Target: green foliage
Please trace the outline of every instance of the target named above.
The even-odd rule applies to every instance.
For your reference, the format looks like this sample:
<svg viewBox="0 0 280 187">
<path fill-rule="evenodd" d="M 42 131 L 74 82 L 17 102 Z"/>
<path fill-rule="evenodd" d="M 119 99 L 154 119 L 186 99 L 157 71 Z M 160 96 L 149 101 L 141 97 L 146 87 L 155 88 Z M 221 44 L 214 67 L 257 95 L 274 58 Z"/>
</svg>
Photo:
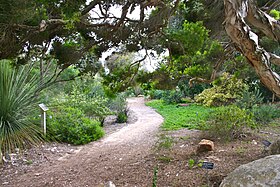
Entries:
<svg viewBox="0 0 280 187">
<path fill-rule="evenodd" d="M 10 65 L 11 62 L 6 60 L 1 60 L 0 63 L 0 154 L 13 151 L 17 148 L 22 148 L 29 145 L 39 143 L 42 139 L 40 133 L 39 128 L 33 124 L 28 118 L 28 115 L 33 113 L 36 106 L 37 99 L 35 96 L 35 92 L 38 90 L 39 80 L 34 77 L 30 76 L 31 69 L 26 67 L 22 67 L 18 69 L 13 69 Z"/>
<path fill-rule="evenodd" d="M 205 43 L 205 39 L 208 37 L 208 33 L 209 31 L 203 26 L 202 22 L 198 22 L 194 23 L 186 21 L 183 25 L 183 28 L 179 30 L 168 30 L 167 33 L 167 41 L 171 46 L 172 44 L 172 54 L 177 54 L 175 55 L 182 54 L 194 55 L 197 51 L 200 51 Z"/>
<path fill-rule="evenodd" d="M 279 20 L 280 18 L 280 12 L 277 10 L 274 9 L 270 10 L 269 14 L 277 20 Z"/>
<path fill-rule="evenodd" d="M 259 89 L 255 89 L 254 91 L 250 92 L 249 90 L 245 90 L 241 98 L 237 100 L 236 105 L 241 108 L 246 109 L 251 109 L 258 104 L 261 104 L 263 102 L 263 98 L 261 92 L 260 93 Z"/>
<path fill-rule="evenodd" d="M 70 107 L 57 107 L 53 112 L 49 111 L 49 116 L 52 116 L 48 120 L 48 131 L 52 137 L 56 140 L 63 142 L 70 143 L 76 145 L 85 144 L 98 139 L 102 137 L 104 134 L 99 122 L 86 117 L 81 110 Z"/>
<path fill-rule="evenodd" d="M 195 165 L 195 160 L 193 159 L 189 159 L 188 161 L 188 165 L 189 169 L 192 169 Z"/>
<path fill-rule="evenodd" d="M 124 93 L 119 93 L 116 98 L 110 101 L 110 109 L 114 112 L 116 113 L 117 117 L 117 122 L 119 123 L 123 123 L 127 121 L 128 117 L 128 111 L 129 111 L 127 106 L 126 97 Z"/>
<path fill-rule="evenodd" d="M 147 105 L 151 107 L 156 109 L 164 118 L 164 122 L 162 126 L 164 129 L 169 130 L 175 130 L 183 128 L 195 129 L 199 128 L 201 124 L 205 124 L 206 119 L 211 109 L 203 106 L 195 105 L 192 104 L 186 107 L 179 107 L 178 105 L 174 104 L 166 104 L 164 101 L 160 100 L 154 100 L 147 103 Z"/>
<path fill-rule="evenodd" d="M 196 102 L 202 103 L 203 105 L 208 106 L 219 106 L 232 104 L 234 102 L 238 99 L 242 97 L 244 90 L 248 89 L 247 85 L 241 80 L 238 79 L 234 76 L 229 75 L 228 73 L 224 73 L 223 76 L 218 79 L 213 83 L 213 87 L 208 89 L 206 89 L 200 94 L 195 97 Z"/>
<path fill-rule="evenodd" d="M 157 148 L 158 150 L 165 149 L 171 149 L 171 146 L 172 148 L 174 142 L 173 138 L 164 134 L 161 134 L 158 140 L 157 144 Z"/>
<path fill-rule="evenodd" d="M 151 186 L 156 187 L 157 187 L 158 175 L 158 166 L 156 166 L 155 168 L 154 166 L 153 175 L 153 185 Z"/>
<path fill-rule="evenodd" d="M 224 55 L 224 51 L 222 45 L 217 41 L 210 39 L 208 35 L 208 30 L 203 26 L 202 22 L 190 23 L 192 22 L 185 22 L 182 28 L 170 28 L 166 32 L 166 37 L 163 42 L 163 46 L 167 48 L 170 54 L 168 58 L 163 60 L 159 68 L 155 71 L 158 73 L 157 78 L 160 86 L 167 85 L 174 85 L 177 86 L 179 82 L 183 79 L 188 80 L 194 77 L 198 77 L 208 79 L 210 79 L 213 69 L 216 64 Z M 174 86 L 172 87 L 168 89 L 174 89 Z M 165 89 L 167 88 L 157 88 L 160 89 Z"/>
<path fill-rule="evenodd" d="M 213 138 L 215 138 L 228 141 L 233 139 L 238 138 L 244 133 L 246 132 L 246 129 L 255 127 L 255 122 L 254 124 L 253 116 L 245 110 L 241 109 L 234 105 L 229 106 L 221 107 L 217 108 L 209 114 L 206 128 L 208 134 Z"/>
<path fill-rule="evenodd" d="M 279 118 L 280 118 L 280 110 L 279 106 L 275 105 L 262 105 L 258 106 L 254 106 L 252 112 L 254 116 L 256 123 L 261 124 L 268 124 L 274 120 L 274 119 Z"/>
<path fill-rule="evenodd" d="M 105 92 L 104 94 L 103 88 L 101 84 L 97 79 L 93 79 L 89 77 L 81 77 L 84 79 L 79 79 L 77 80 L 69 86 L 69 93 L 57 95 L 56 96 L 53 100 L 51 104 L 53 106 L 59 106 L 70 107 L 78 109 L 83 111 L 83 112 L 86 116 L 96 120 L 102 122 L 104 118 L 108 115 L 112 113 L 108 106 L 109 99 L 105 97 Z"/>
<path fill-rule="evenodd" d="M 209 84 L 198 83 L 194 83 L 191 88 L 189 85 L 189 80 L 181 80 L 183 81 L 179 81 L 178 86 L 181 92 L 182 92 L 184 96 L 188 97 L 193 98 L 198 94 L 200 93 L 205 89 L 210 87 Z"/>
<path fill-rule="evenodd" d="M 112 95 L 121 92 L 125 91 L 127 88 L 133 85 L 135 77 L 136 77 L 140 64 L 138 63 L 134 64 L 136 57 L 134 53 L 116 53 L 112 55 L 106 61 L 106 66 L 108 69 L 109 73 L 105 71 L 102 75 L 103 79 L 103 84 L 106 90 L 106 93 Z"/>
<path fill-rule="evenodd" d="M 128 118 L 128 114 L 127 113 L 129 112 L 125 111 L 123 112 L 121 112 L 117 114 L 117 118 L 116 122 L 119 123 L 123 123 L 127 122 Z"/>
<path fill-rule="evenodd" d="M 172 104 L 179 103 L 181 102 L 183 97 L 183 93 L 179 90 L 169 90 L 165 91 L 162 98 L 164 102 L 166 102 L 168 104 Z"/>
<path fill-rule="evenodd" d="M 151 99 L 162 99 L 164 95 L 165 91 L 163 90 L 149 90 L 148 93 Z"/>
<path fill-rule="evenodd" d="M 63 105 L 68 106 L 75 108 L 79 108 L 81 110 L 89 117 L 95 119 L 99 121 L 102 121 L 107 115 L 111 114 L 111 112 L 109 108 L 107 107 L 108 99 L 97 95 L 93 97 L 89 97 L 89 96 L 83 93 L 78 89 L 74 87 L 73 91 L 68 95 L 65 98 L 65 102 L 64 100 Z"/>
</svg>

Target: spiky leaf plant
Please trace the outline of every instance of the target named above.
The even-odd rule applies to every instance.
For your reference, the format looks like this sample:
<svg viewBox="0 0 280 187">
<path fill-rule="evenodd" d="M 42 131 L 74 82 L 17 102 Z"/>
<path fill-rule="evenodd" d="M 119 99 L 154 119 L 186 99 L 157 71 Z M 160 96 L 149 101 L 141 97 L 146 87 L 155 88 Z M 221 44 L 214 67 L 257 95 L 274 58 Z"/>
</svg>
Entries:
<svg viewBox="0 0 280 187">
<path fill-rule="evenodd" d="M 6 60 L 1 60 L 0 63 L 0 153 L 8 153 L 13 151 L 17 148 L 23 148 L 27 146 L 41 142 L 42 138 L 39 128 L 28 120 L 28 115 L 34 111 L 36 102 L 35 91 L 38 89 L 39 83 L 38 79 L 34 76 L 31 76 L 31 67 L 21 67 L 17 69 L 12 68 L 10 65 L 11 62 Z M 0 160 L 1 163 L 1 157 Z"/>
</svg>

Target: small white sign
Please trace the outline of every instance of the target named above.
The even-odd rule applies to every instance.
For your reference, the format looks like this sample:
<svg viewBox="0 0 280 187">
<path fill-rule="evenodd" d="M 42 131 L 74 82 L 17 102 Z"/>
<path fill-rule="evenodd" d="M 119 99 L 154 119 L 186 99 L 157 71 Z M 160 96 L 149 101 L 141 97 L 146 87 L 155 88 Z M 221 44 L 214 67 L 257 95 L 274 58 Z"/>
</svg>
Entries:
<svg viewBox="0 0 280 187">
<path fill-rule="evenodd" d="M 39 106 L 44 112 L 49 110 L 49 109 L 45 104 L 41 103 L 40 105 L 39 103 Z"/>
</svg>

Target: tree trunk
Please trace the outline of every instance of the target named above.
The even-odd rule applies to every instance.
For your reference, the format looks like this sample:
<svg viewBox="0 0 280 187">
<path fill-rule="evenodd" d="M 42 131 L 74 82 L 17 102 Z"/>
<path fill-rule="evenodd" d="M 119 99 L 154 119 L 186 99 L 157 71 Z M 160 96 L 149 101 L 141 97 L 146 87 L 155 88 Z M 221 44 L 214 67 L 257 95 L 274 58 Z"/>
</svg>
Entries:
<svg viewBox="0 0 280 187">
<path fill-rule="evenodd" d="M 259 39 L 256 33 L 253 32 L 250 26 L 252 26 L 260 31 L 267 36 L 277 41 L 280 41 L 280 26 L 277 21 L 256 7 L 256 0 L 224 0 L 225 10 L 225 28 L 227 33 L 231 39 L 234 43 L 236 48 L 247 58 L 248 62 L 252 65 L 256 72 L 259 76 L 262 83 L 269 89 L 278 97 L 280 97 L 280 76 L 275 72 L 270 67 L 272 63 L 280 66 L 280 58 L 276 55 L 266 51 L 258 45 Z"/>
</svg>

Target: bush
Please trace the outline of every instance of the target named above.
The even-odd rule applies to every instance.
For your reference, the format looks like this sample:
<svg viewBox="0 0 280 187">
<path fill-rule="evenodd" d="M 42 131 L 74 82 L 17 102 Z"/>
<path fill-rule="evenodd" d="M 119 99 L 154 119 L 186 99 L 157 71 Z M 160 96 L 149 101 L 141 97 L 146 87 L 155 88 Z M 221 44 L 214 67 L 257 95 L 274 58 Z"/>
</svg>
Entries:
<svg viewBox="0 0 280 187">
<path fill-rule="evenodd" d="M 262 106 L 257 106 L 253 107 L 253 112 L 254 118 L 256 122 L 256 123 L 261 124 L 268 124 L 272 121 L 277 118 L 280 118 L 280 109 L 275 105 L 260 105 Z"/>
<path fill-rule="evenodd" d="M 208 106 L 220 106 L 229 105 L 233 103 L 238 99 L 242 97 L 244 90 L 248 90 L 248 86 L 240 80 L 235 77 L 228 74 L 229 73 L 224 73 L 223 76 L 218 79 L 214 82 L 213 83 L 213 87 L 208 89 L 206 89 L 200 94 L 195 97 L 196 102 L 202 103 L 203 105 Z"/>
<path fill-rule="evenodd" d="M 127 121 L 128 117 L 128 112 L 129 110 L 127 106 L 126 98 L 125 94 L 121 94 L 123 93 L 119 94 L 118 93 L 117 97 L 110 102 L 110 109 L 114 112 L 116 113 L 117 117 L 117 122 L 119 123 L 123 123 Z"/>
<path fill-rule="evenodd" d="M 148 93 L 151 99 L 162 99 L 164 95 L 165 91 L 163 90 L 150 90 Z"/>
<path fill-rule="evenodd" d="M 100 122 L 96 121 L 97 120 L 92 120 L 86 117 L 81 110 L 69 107 L 66 108 L 60 107 L 51 112 L 50 110 L 49 115 L 52 117 L 48 119 L 48 129 L 47 129 L 51 136 L 56 140 L 63 142 L 70 143 L 76 145 L 85 144 L 95 140 L 97 140 L 103 136 L 104 132 L 100 126 Z"/>
<path fill-rule="evenodd" d="M 167 90 L 166 92 L 165 90 L 163 97 L 162 96 L 163 101 L 167 103 L 168 104 L 176 103 L 180 103 L 181 102 L 183 97 L 183 93 L 181 91 L 177 90 Z"/>
<path fill-rule="evenodd" d="M 128 112 L 126 111 L 121 111 L 123 112 L 119 112 L 117 115 L 117 121 L 115 122 L 119 123 L 123 123 L 127 122 L 128 118 Z"/>
<path fill-rule="evenodd" d="M 255 106 L 262 103 L 263 102 L 263 98 L 261 92 L 257 89 L 255 89 L 255 90 L 251 92 L 247 90 L 245 90 L 242 96 L 243 97 L 239 99 L 236 103 L 236 105 L 240 108 L 248 109 L 252 109 Z"/>
<path fill-rule="evenodd" d="M 65 96 L 61 99 L 57 101 L 56 101 L 51 105 L 55 105 L 76 108 L 82 110 L 85 115 L 90 118 L 102 122 L 104 118 L 108 115 L 112 113 L 110 109 L 107 107 L 108 103 L 108 99 L 103 97 L 99 95 L 92 95 L 90 96 L 85 93 L 81 92 L 81 91 L 78 87 L 74 87 L 71 93 Z"/>
<path fill-rule="evenodd" d="M 255 127 L 255 124 L 253 120 L 253 116 L 245 110 L 241 109 L 236 106 L 232 105 L 233 106 L 229 106 L 221 107 L 217 108 L 209 114 L 209 119 L 208 117 L 207 125 L 205 130 L 208 130 L 209 135 L 214 138 L 219 138 L 222 140 L 232 140 L 236 138 L 238 138 L 243 134 L 245 133 L 246 129 Z"/>
</svg>

